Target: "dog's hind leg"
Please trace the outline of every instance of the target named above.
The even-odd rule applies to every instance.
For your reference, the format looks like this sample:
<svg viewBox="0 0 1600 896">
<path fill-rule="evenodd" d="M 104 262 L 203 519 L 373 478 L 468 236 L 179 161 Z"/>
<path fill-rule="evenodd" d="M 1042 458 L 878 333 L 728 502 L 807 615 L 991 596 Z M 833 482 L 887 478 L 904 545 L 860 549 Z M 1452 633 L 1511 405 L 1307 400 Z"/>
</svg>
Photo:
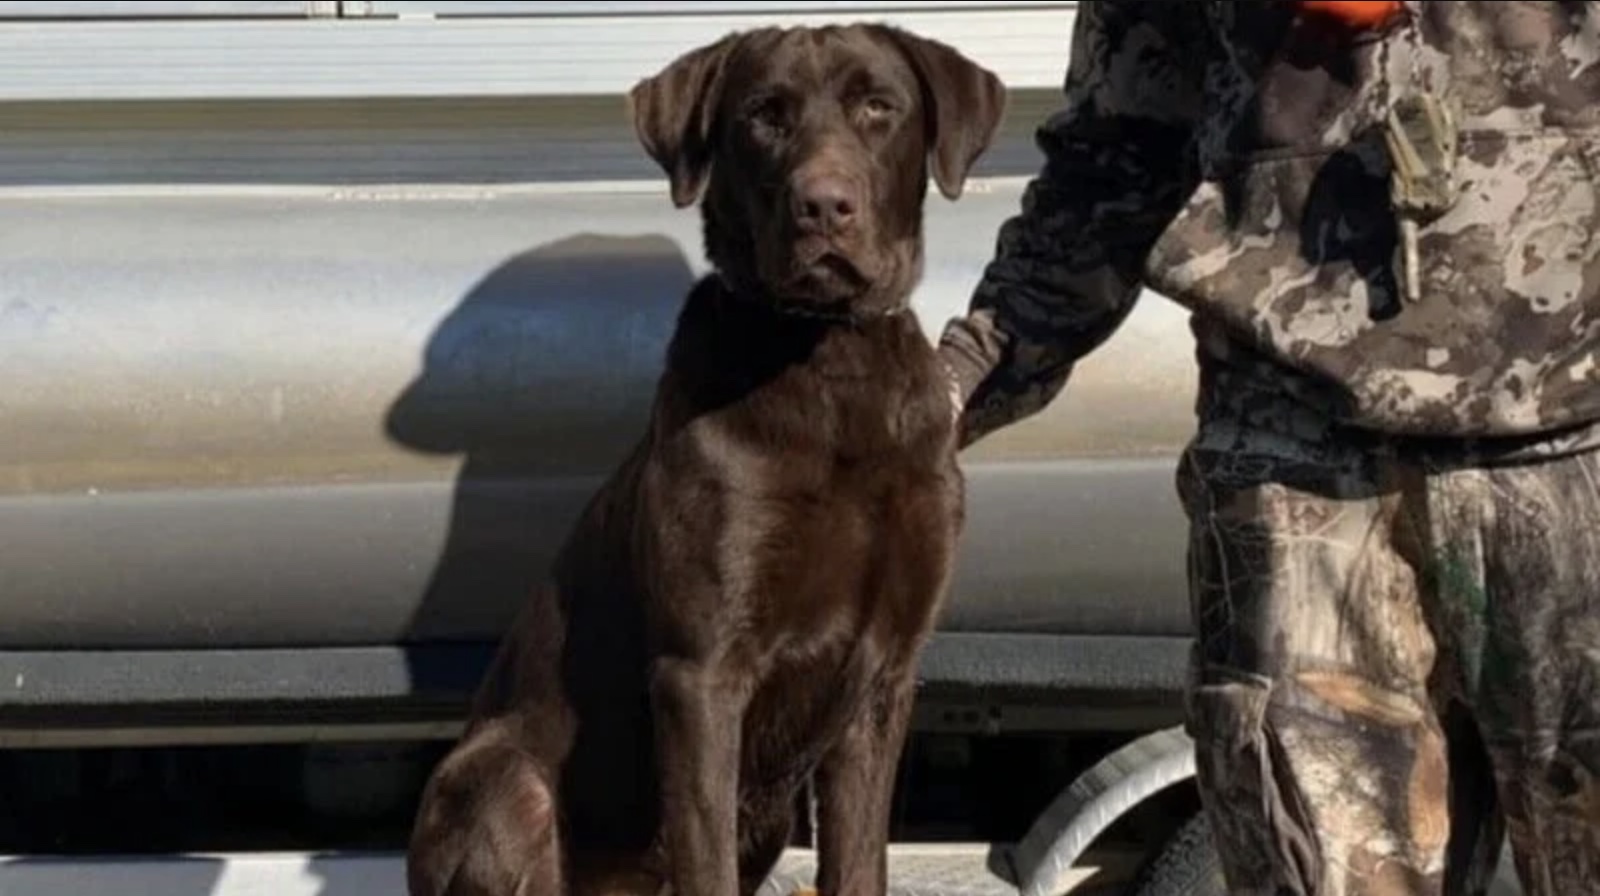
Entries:
<svg viewBox="0 0 1600 896">
<path fill-rule="evenodd" d="M 410 896 L 565 896 L 555 796 L 546 773 L 532 756 L 510 744 L 491 742 L 465 745 L 443 761 L 426 786 L 408 854 L 408 881 Z"/>
</svg>

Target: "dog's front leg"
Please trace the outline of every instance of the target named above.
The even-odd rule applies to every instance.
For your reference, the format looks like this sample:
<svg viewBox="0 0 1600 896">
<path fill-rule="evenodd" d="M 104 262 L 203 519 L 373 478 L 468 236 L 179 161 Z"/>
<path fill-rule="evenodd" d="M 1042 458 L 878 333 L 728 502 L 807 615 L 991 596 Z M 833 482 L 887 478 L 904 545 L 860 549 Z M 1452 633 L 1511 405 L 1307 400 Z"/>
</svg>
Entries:
<svg viewBox="0 0 1600 896">
<path fill-rule="evenodd" d="M 674 896 L 737 896 L 739 889 L 737 811 L 740 758 L 740 723 L 744 698 L 737 683 L 724 682 L 715 669 L 687 659 L 658 660 L 652 681 L 656 752 L 660 775 L 663 829 L 669 856 L 669 872 Z"/>
<path fill-rule="evenodd" d="M 912 676 L 906 675 L 870 695 L 838 744 L 824 760 L 818 772 L 818 889 L 823 896 L 883 896 L 887 887 L 887 848 L 894 787 L 912 702 Z"/>
</svg>

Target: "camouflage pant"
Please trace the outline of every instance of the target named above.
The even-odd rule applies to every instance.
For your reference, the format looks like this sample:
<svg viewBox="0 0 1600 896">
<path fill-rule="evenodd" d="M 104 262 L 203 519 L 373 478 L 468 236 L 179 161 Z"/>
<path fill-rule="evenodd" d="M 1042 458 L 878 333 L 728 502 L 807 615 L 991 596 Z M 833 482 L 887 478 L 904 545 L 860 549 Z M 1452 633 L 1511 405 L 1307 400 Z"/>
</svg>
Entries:
<svg viewBox="0 0 1600 896">
<path fill-rule="evenodd" d="M 1199 783 L 1234 896 L 1413 896 L 1484 893 L 1506 831 L 1515 850 L 1519 875 L 1530 896 L 1600 895 L 1600 451 L 1518 464 L 1450 466 L 1337 442 L 1305 443 L 1218 426 L 1204 430 L 1183 460 L 1178 485 L 1191 522 L 1190 577 L 1197 633 L 1189 727 L 1198 744 Z"/>
</svg>

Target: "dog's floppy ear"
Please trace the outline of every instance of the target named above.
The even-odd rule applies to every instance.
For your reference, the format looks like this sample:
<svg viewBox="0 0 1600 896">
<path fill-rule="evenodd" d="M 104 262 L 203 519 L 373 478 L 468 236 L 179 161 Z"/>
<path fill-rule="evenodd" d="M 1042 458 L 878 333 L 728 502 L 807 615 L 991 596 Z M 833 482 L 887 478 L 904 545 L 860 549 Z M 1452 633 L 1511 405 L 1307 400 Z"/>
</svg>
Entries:
<svg viewBox="0 0 1600 896">
<path fill-rule="evenodd" d="M 639 141 L 669 177 L 673 204 L 680 209 L 695 203 L 703 192 L 711 166 L 713 127 L 721 99 L 726 61 L 742 35 L 735 33 L 680 56 L 655 75 L 637 82 L 628 95 L 628 106 Z"/>
<path fill-rule="evenodd" d="M 925 113 L 930 133 L 933 177 L 942 194 L 952 201 L 958 199 L 973 165 L 990 145 L 1007 109 L 1005 86 L 995 74 L 946 44 L 891 27 L 888 32 L 911 64 L 920 82 Z"/>
</svg>

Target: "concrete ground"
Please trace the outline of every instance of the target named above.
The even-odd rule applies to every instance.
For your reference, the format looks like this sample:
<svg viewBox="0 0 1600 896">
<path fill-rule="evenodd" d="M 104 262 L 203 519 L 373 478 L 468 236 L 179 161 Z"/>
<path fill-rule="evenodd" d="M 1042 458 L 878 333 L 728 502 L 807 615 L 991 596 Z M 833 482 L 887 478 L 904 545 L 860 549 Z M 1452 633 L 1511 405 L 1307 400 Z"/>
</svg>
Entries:
<svg viewBox="0 0 1600 896">
<path fill-rule="evenodd" d="M 362 896 L 405 896 L 402 857 L 391 853 L 371 855 L 280 853 L 196 855 L 150 858 L 45 858 L 17 857 L 0 859 L 0 896 Z M 990 847 L 981 845 L 895 846 L 891 851 L 892 896 L 1015 896 L 1016 890 L 988 871 Z M 788 852 L 762 896 L 785 896 L 810 886 L 815 857 L 808 849 Z M 1087 866 L 1074 878 L 1071 896 L 1112 896 L 1115 881 L 1126 877 L 1120 870 Z"/>
<path fill-rule="evenodd" d="M 0 858 L 0 896 L 377 896 L 405 896 L 403 861 L 398 854 L 354 855 L 350 854 L 266 853 L 199 855 L 148 858 Z M 1015 896 L 1017 890 L 989 871 L 991 849 L 983 844 L 945 846 L 899 845 L 890 850 L 891 896 Z M 1070 890 L 1061 896 L 1117 896 L 1133 869 L 1124 856 L 1102 856 L 1072 877 Z M 809 887 L 815 859 L 810 850 L 792 850 L 787 854 L 761 896 L 786 896 Z M 1522 896 L 1511 869 L 1503 866 L 1501 879 L 1490 896 Z"/>
</svg>

